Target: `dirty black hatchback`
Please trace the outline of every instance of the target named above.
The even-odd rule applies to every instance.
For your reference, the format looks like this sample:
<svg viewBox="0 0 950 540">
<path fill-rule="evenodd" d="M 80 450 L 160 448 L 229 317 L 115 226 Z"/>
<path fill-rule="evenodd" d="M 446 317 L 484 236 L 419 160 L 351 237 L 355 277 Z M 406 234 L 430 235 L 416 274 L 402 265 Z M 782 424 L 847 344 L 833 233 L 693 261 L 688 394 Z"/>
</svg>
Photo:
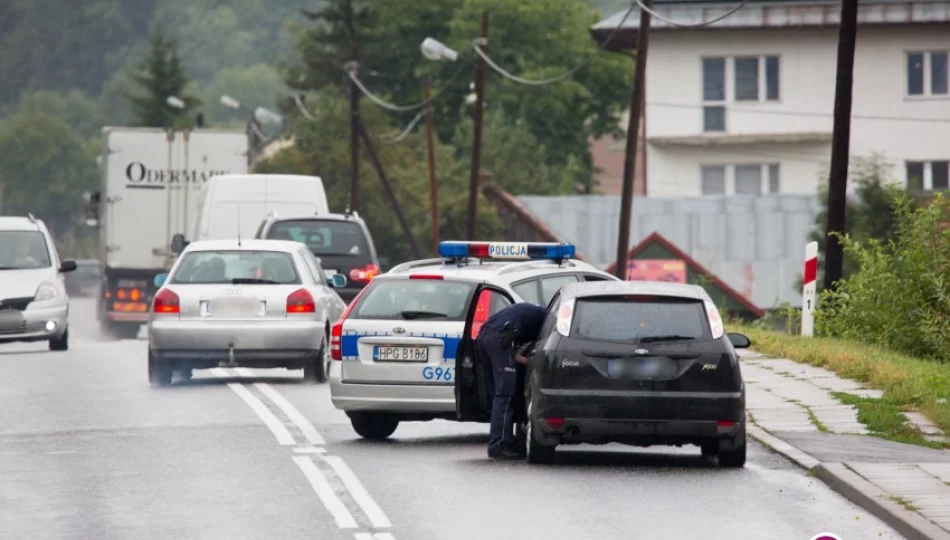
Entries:
<svg viewBox="0 0 950 540">
<path fill-rule="evenodd" d="M 528 460 L 537 463 L 552 462 L 557 444 L 601 444 L 615 442 L 638 446 L 694 444 L 700 447 L 704 456 L 717 457 L 721 467 L 743 467 L 746 459 L 745 390 L 736 349 L 750 346 L 750 340 L 742 334 L 725 334 L 719 312 L 708 294 L 699 286 L 656 282 L 594 282 L 565 285 L 551 301 L 545 322 L 527 367 L 525 434 Z"/>
</svg>

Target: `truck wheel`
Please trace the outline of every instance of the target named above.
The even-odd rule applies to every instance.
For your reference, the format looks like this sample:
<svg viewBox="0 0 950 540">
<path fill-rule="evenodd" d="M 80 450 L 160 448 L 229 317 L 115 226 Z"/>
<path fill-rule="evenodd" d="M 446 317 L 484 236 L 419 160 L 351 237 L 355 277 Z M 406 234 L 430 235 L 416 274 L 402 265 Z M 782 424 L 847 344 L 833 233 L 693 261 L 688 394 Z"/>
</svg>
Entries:
<svg viewBox="0 0 950 540">
<path fill-rule="evenodd" d="M 356 412 L 350 414 L 351 423 L 355 431 L 362 437 L 366 439 L 381 441 L 386 439 L 394 433 L 398 426 L 400 420 L 396 417 L 382 413 Z"/>
<path fill-rule="evenodd" d="M 68 350 L 69 331 L 67 327 L 62 336 L 58 338 L 51 339 L 49 342 L 49 349 L 52 351 L 64 351 Z"/>
<path fill-rule="evenodd" d="M 160 361 L 149 351 L 148 356 L 148 374 L 150 384 L 154 387 L 165 387 L 171 384 L 173 372 L 171 365 Z"/>
</svg>

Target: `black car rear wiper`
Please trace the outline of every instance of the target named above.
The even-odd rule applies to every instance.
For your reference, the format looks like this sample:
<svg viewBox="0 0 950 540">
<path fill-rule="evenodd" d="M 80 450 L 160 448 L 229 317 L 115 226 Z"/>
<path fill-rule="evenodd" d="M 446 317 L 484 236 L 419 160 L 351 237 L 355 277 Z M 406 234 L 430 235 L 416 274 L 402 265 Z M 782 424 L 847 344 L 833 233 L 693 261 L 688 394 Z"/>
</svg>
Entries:
<svg viewBox="0 0 950 540">
<path fill-rule="evenodd" d="M 640 339 L 638 343 L 646 343 L 666 341 L 675 341 L 690 340 L 694 340 L 695 338 L 690 336 L 674 335 L 661 335 L 657 336 L 650 336 Z"/>
<path fill-rule="evenodd" d="M 428 311 L 401 311 L 400 314 L 404 319 L 408 320 L 424 318 L 444 318 L 449 316 L 443 313 Z"/>
<path fill-rule="evenodd" d="M 278 282 L 273 280 L 257 278 L 235 278 L 231 279 L 231 284 L 277 284 Z"/>
</svg>

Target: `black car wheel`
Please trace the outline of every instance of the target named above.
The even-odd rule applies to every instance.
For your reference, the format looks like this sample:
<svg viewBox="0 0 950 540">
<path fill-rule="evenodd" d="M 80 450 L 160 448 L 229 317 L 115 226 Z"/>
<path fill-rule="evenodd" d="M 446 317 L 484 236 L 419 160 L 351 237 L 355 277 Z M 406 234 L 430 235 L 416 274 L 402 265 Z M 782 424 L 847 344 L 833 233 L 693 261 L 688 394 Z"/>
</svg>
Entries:
<svg viewBox="0 0 950 540">
<path fill-rule="evenodd" d="M 61 337 L 52 339 L 49 342 L 49 350 L 54 351 L 64 351 L 68 350 L 69 332 L 67 328 Z"/>
<path fill-rule="evenodd" d="M 556 445 L 546 445 L 538 441 L 534 429 L 533 406 L 530 397 L 527 404 L 527 413 L 525 437 L 526 439 L 526 456 L 529 463 L 536 464 L 552 464 L 555 460 Z"/>
<path fill-rule="evenodd" d="M 151 351 L 148 352 L 148 374 L 150 384 L 154 387 L 165 387 L 171 384 L 173 373 L 172 367 L 166 363 L 162 362 L 155 358 Z"/>
<path fill-rule="evenodd" d="M 718 453 L 718 461 L 720 466 L 731 468 L 741 468 L 745 466 L 747 450 L 745 426 L 741 430 L 731 441 L 722 441 L 728 444 L 721 444 Z"/>
<path fill-rule="evenodd" d="M 386 439 L 394 433 L 398 426 L 400 420 L 396 417 L 382 413 L 355 412 L 349 414 L 353 428 L 360 436 L 367 439 L 381 441 Z"/>
</svg>

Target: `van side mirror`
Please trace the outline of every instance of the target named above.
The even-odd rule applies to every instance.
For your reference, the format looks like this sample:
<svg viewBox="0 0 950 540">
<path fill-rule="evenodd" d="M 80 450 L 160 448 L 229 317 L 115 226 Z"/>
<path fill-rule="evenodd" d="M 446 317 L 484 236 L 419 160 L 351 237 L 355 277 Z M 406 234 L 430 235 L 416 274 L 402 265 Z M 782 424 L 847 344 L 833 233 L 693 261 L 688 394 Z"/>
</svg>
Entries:
<svg viewBox="0 0 950 540">
<path fill-rule="evenodd" d="M 347 279 L 344 275 L 340 274 L 335 274 L 328 280 L 328 284 L 332 287 L 337 288 L 341 288 L 345 287 L 347 283 Z"/>
<path fill-rule="evenodd" d="M 175 234 L 172 238 L 170 249 L 173 254 L 179 254 L 186 248 L 189 243 L 185 239 L 184 235 L 179 233 L 180 234 Z"/>
<path fill-rule="evenodd" d="M 737 333 L 729 333 L 728 336 L 729 339 L 734 348 L 738 349 L 742 349 L 747 348 L 751 346 L 751 341 L 748 337 L 743 334 Z"/>
<path fill-rule="evenodd" d="M 66 260 L 62 261 L 60 266 L 59 271 L 63 273 L 72 272 L 77 269 L 77 265 L 76 261 L 72 260 Z"/>
<path fill-rule="evenodd" d="M 161 288 L 167 279 L 169 274 L 165 273 L 161 273 L 163 274 L 156 275 L 153 281 L 154 285 L 158 288 Z"/>
</svg>

